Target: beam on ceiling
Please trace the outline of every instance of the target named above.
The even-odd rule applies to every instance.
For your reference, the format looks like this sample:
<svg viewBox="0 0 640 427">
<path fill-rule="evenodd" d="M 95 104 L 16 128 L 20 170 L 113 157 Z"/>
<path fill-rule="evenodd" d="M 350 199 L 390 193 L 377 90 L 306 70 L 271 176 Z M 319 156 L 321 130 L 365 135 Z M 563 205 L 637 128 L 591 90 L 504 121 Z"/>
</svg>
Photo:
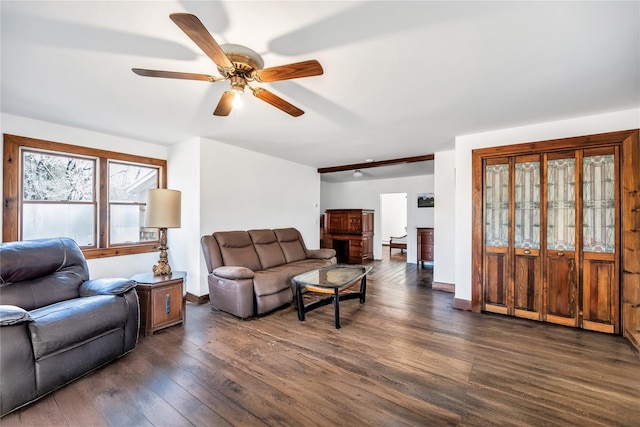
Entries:
<svg viewBox="0 0 640 427">
<path fill-rule="evenodd" d="M 318 173 L 327 173 L 360 169 L 364 169 L 398 164 L 407 163 L 419 162 L 423 161 L 434 160 L 434 154 L 429 154 L 425 155 L 410 157 L 370 162 L 329 167 L 318 168 Z"/>
</svg>

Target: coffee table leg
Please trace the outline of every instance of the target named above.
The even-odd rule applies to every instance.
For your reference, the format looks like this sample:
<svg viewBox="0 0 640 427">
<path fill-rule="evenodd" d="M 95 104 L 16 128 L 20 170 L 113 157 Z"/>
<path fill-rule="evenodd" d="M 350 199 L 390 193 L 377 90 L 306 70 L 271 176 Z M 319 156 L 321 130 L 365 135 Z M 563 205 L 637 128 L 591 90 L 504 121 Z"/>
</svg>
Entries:
<svg viewBox="0 0 640 427">
<path fill-rule="evenodd" d="M 301 285 L 297 284 L 296 285 L 296 297 L 297 301 L 298 315 L 299 321 L 304 321 L 305 319 L 305 315 L 304 306 L 301 289 Z"/>
<path fill-rule="evenodd" d="M 339 305 L 339 291 L 337 287 L 334 292 L 333 300 L 334 308 L 335 322 L 335 326 L 336 330 L 341 328 L 340 324 Z"/>
<path fill-rule="evenodd" d="M 361 304 L 365 303 L 366 287 L 366 276 L 367 275 L 363 276 L 361 280 L 360 295 L 360 302 Z"/>
</svg>

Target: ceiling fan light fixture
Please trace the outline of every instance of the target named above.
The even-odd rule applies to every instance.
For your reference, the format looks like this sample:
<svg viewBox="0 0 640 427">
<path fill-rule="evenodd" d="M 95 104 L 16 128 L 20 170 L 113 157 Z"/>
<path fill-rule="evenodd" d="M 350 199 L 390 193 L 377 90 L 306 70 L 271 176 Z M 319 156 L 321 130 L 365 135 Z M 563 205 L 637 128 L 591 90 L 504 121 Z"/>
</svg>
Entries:
<svg viewBox="0 0 640 427">
<path fill-rule="evenodd" d="M 244 102 L 242 98 L 242 96 L 244 92 L 242 91 L 238 91 L 232 90 L 234 97 L 232 102 L 233 108 L 238 109 L 242 108 L 244 106 Z"/>
<path fill-rule="evenodd" d="M 234 96 L 232 102 L 233 108 L 242 108 L 244 104 L 242 97 L 244 93 L 244 89 L 247 83 L 246 79 L 241 76 L 232 76 L 230 79 L 231 88 L 231 92 L 232 92 Z"/>
<path fill-rule="evenodd" d="M 363 177 L 363 173 L 358 169 L 356 169 L 353 174 L 354 178 L 359 179 L 361 179 Z"/>
</svg>

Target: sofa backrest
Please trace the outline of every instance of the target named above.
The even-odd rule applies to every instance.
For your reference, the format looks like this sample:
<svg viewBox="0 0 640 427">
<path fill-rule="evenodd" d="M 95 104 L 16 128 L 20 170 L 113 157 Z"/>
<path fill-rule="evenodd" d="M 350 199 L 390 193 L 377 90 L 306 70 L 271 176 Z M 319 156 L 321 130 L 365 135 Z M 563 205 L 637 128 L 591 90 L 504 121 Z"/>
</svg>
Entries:
<svg viewBox="0 0 640 427">
<path fill-rule="evenodd" d="M 68 238 L 51 238 L 24 241 L 0 243 L 0 304 L 18 306 L 26 310 L 31 310 L 49 305 L 54 303 L 79 297 L 79 286 L 89 279 L 89 271 L 83 253 L 75 242 Z"/>
<path fill-rule="evenodd" d="M 242 266 L 254 271 L 258 271 L 262 269 L 261 264 L 249 234 L 245 231 L 227 231 L 212 233 L 218 244 L 222 261 L 222 265 L 231 266 Z"/>
<path fill-rule="evenodd" d="M 306 247 L 304 244 L 302 237 L 297 229 L 293 228 L 282 228 L 273 230 L 277 238 L 285 257 L 287 263 L 293 262 L 306 259 Z"/>
<path fill-rule="evenodd" d="M 273 267 L 281 265 L 286 263 L 285 256 L 281 248 L 276 235 L 274 231 L 269 229 L 263 229 L 259 230 L 249 230 L 248 233 L 253 243 L 263 269 L 267 269 Z"/>
</svg>

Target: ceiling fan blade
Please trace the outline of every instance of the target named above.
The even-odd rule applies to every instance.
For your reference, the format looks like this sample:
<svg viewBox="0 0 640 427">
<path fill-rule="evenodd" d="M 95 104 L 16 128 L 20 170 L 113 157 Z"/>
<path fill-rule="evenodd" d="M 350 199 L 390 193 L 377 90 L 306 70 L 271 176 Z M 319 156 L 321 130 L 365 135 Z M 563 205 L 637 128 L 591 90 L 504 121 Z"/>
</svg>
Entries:
<svg viewBox="0 0 640 427">
<path fill-rule="evenodd" d="M 144 69 L 136 68 L 132 68 L 132 71 L 136 74 L 141 76 L 152 77 L 171 78 L 178 79 L 195 80 L 215 82 L 216 81 L 225 80 L 210 75 L 202 74 L 190 73 L 178 72 L 155 70 Z"/>
<path fill-rule="evenodd" d="M 174 13 L 169 16 L 174 23 L 188 35 L 215 64 L 224 69 L 231 70 L 235 69 L 233 65 L 219 45 L 212 36 L 199 19 L 194 15 L 186 13 Z"/>
<path fill-rule="evenodd" d="M 218 116 L 228 116 L 232 110 L 233 106 L 234 93 L 231 91 L 225 91 L 222 95 L 218 104 L 213 114 L 213 115 Z"/>
<path fill-rule="evenodd" d="M 296 107 L 273 93 L 261 88 L 253 89 L 253 94 L 260 99 L 285 112 L 295 117 L 301 116 L 304 112 L 304 111 Z"/>
<path fill-rule="evenodd" d="M 306 61 L 268 68 L 260 70 L 257 73 L 260 80 L 264 82 L 271 82 L 290 79 L 313 76 L 322 75 L 323 73 L 323 68 L 317 60 L 309 60 Z"/>
</svg>

